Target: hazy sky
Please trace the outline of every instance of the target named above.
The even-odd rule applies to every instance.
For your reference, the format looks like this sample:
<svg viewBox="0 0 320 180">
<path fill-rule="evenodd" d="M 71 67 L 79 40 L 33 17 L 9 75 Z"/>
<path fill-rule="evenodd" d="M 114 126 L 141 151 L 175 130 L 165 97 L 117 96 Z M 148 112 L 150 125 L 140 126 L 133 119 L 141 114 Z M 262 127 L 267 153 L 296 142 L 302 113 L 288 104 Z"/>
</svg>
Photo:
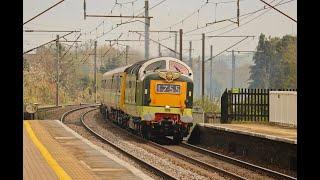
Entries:
<svg viewBox="0 0 320 180">
<path fill-rule="evenodd" d="M 166 0 L 158 6 L 150 10 L 149 14 L 152 16 L 150 30 L 170 30 L 169 26 L 179 22 L 180 23 L 170 28 L 177 31 L 181 28 L 185 32 L 184 36 L 183 49 L 188 49 L 190 40 L 192 41 L 194 50 L 192 55 L 196 56 L 201 55 L 201 33 L 206 33 L 206 35 L 252 35 L 256 36 L 254 39 L 250 38 L 244 41 L 240 44 L 234 47 L 235 50 L 254 50 L 257 44 L 259 34 L 263 33 L 269 36 L 282 36 L 286 34 L 297 34 L 297 24 L 273 9 L 268 9 L 240 18 L 240 27 L 233 23 L 228 21 L 215 24 L 199 30 L 188 33 L 187 32 L 198 27 L 203 27 L 207 23 L 235 17 L 237 13 L 236 5 L 236 1 L 232 0 L 211 0 L 206 4 L 207 0 Z M 86 41 L 93 39 L 98 36 L 98 46 L 110 42 L 105 42 L 105 39 L 115 39 L 123 32 L 121 39 L 138 39 L 139 35 L 132 33 L 128 33 L 129 30 L 137 30 L 144 31 L 144 23 L 138 22 L 125 24 L 102 36 L 101 34 L 110 30 L 112 26 L 115 26 L 121 22 L 121 18 L 92 18 L 88 17 L 84 21 L 83 14 L 83 0 L 66 0 L 60 4 L 39 17 L 23 26 L 23 29 L 60 30 L 81 30 L 81 36 L 79 40 Z M 117 0 L 118 3 L 133 2 L 115 6 L 115 0 L 86 0 L 87 6 L 87 14 L 91 14 L 100 15 L 109 13 L 113 6 L 112 15 L 131 15 L 143 12 L 144 0 Z M 23 20 L 24 22 L 59 1 L 57 0 L 23 0 Z M 30 49 L 55 38 L 57 34 L 51 33 L 23 33 L 24 51 Z M 213 54 L 217 54 L 242 38 L 211 38 L 206 40 L 206 55 L 209 55 L 210 45 L 213 45 Z M 273 5 L 280 3 L 286 3 L 275 7 L 297 20 L 297 0 L 264 0 Z M 240 15 L 259 10 L 265 6 L 260 0 L 240 0 Z M 121 42 L 130 46 L 130 49 L 135 49 L 144 53 L 144 41 L 140 42 Z M 169 37 L 169 33 L 151 33 L 150 38 L 156 40 Z M 150 56 L 157 56 L 158 52 L 158 45 L 154 43 L 150 43 Z M 174 47 L 174 38 L 162 41 L 163 44 L 173 49 Z M 149 0 L 149 7 L 151 7 L 164 0 Z M 79 34 L 73 34 L 67 37 L 70 40 L 75 39 Z M 195 11 L 195 12 L 195 13 L 182 23 L 180 21 Z M 184 50 L 184 56 L 188 56 L 188 51 Z M 123 18 L 122 22 L 130 20 Z M 196 11 L 202 6 L 199 13 Z M 118 49 L 124 49 L 120 45 Z M 96 29 L 99 24 L 101 25 Z"/>
</svg>

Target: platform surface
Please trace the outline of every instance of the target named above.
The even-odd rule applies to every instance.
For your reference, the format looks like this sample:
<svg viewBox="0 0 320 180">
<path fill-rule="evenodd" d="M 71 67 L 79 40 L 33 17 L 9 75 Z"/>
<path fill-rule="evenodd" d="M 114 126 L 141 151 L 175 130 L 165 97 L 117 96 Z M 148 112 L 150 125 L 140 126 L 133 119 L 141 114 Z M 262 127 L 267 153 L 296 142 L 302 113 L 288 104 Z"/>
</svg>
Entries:
<svg viewBox="0 0 320 180">
<path fill-rule="evenodd" d="M 297 144 L 297 129 L 295 128 L 290 128 L 272 125 L 264 124 L 247 123 L 239 124 L 214 124 L 204 123 L 200 123 L 197 125 L 210 128 L 237 133 L 247 135 L 259 137 L 268 139 L 273 140 L 280 141 L 292 144 Z"/>
<path fill-rule="evenodd" d="M 60 179 L 62 176 L 65 179 L 151 179 L 151 178 L 138 169 L 130 165 L 112 154 L 93 144 L 79 135 L 63 124 L 56 120 L 38 120 L 26 121 L 25 119 L 23 127 L 23 179 Z"/>
</svg>

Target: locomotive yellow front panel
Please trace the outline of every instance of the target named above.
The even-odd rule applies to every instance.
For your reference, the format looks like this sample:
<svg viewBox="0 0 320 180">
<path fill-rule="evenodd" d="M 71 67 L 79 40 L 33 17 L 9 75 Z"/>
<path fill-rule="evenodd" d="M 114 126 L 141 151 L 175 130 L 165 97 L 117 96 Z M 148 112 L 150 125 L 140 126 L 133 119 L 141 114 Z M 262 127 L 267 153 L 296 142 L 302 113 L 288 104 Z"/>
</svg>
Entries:
<svg viewBox="0 0 320 180">
<path fill-rule="evenodd" d="M 187 88 L 187 83 L 178 81 L 169 82 L 162 80 L 151 80 L 150 83 L 150 97 L 151 99 L 150 106 L 160 106 L 181 107 L 185 107 L 186 94 Z"/>
</svg>

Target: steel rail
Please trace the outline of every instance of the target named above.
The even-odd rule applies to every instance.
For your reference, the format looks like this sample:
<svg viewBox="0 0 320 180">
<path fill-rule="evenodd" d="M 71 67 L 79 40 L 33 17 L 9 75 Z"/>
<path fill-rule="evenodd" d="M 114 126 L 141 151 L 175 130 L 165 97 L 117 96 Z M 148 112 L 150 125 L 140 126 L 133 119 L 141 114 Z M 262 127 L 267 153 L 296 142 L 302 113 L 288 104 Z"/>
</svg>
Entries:
<svg viewBox="0 0 320 180">
<path fill-rule="evenodd" d="M 232 164 L 233 164 L 246 168 L 256 171 L 260 172 L 265 173 L 270 176 L 277 178 L 284 179 L 290 179 L 294 180 L 298 178 L 296 178 L 279 172 L 266 168 L 250 163 L 240 160 L 234 158 L 215 152 L 199 147 L 198 147 L 184 142 L 179 145 L 181 146 L 188 149 L 204 154 L 206 154 L 212 157 L 214 157 L 221 160 L 226 161 Z"/>
<path fill-rule="evenodd" d="M 233 173 L 220 168 L 209 164 L 198 160 L 193 158 L 179 153 L 169 149 L 157 143 L 144 139 L 137 135 L 132 133 L 130 133 L 130 135 L 132 135 L 143 142 L 157 149 L 171 154 L 176 157 L 180 159 L 185 160 L 192 164 L 197 164 L 201 167 L 206 168 L 204 169 L 209 169 L 222 174 L 231 178 L 235 179 L 239 179 L 243 180 L 247 178 L 245 178 Z M 124 129 L 117 126 L 119 129 L 120 130 L 125 133 L 129 134 L 129 133 L 129 132 Z M 116 125 L 115 125 L 111 123 L 112 125 L 112 126 L 116 127 Z"/>
<path fill-rule="evenodd" d="M 112 142 L 103 137 L 88 126 L 84 121 L 84 119 L 85 115 L 92 111 L 96 110 L 98 108 L 89 110 L 82 114 L 80 119 L 85 128 L 95 136 L 101 140 L 102 140 L 110 145 L 114 148 L 122 153 L 128 157 L 134 160 L 140 164 L 150 169 L 155 172 L 156 172 L 157 175 L 164 178 L 165 179 L 174 179 L 174 180 L 178 179 L 169 174 L 155 167 L 148 163 L 133 155 L 129 153 Z"/>
<path fill-rule="evenodd" d="M 148 144 L 164 152 L 166 152 L 171 154 L 174 156 L 187 161 L 188 162 L 192 164 L 197 164 L 197 165 L 206 169 L 214 171 L 220 173 L 225 176 L 235 179 L 247 180 L 247 178 L 243 177 L 232 172 L 228 171 L 216 166 L 210 164 L 196 159 L 194 158 L 180 153 L 167 148 L 159 144 L 152 142 L 149 141 Z"/>
<path fill-rule="evenodd" d="M 296 178 L 285 174 L 262 167 L 243 161 L 211 151 L 183 142 L 179 145 L 194 151 L 209 155 L 214 157 L 232 164 L 237 165 L 241 167 L 248 168 L 251 170 L 257 171 L 261 173 L 264 173 L 269 176 L 281 179 L 296 179 Z M 222 174 L 231 178 L 236 179 L 248 179 L 238 175 L 234 173 L 212 165 L 207 163 L 185 155 L 167 148 L 166 147 L 154 142 L 146 140 L 135 134 L 130 133 L 132 135 L 151 146 L 162 151 L 170 154 L 178 158 L 189 162 L 192 164 L 196 164 L 206 169 L 217 171 Z M 81 121 L 85 128 L 99 138 L 106 142 L 112 146 L 116 149 L 122 152 L 131 158 L 135 159 L 137 161 L 141 162 L 149 168 L 159 173 L 159 169 L 158 169 L 151 165 L 123 150 L 116 145 L 92 130 L 89 126 L 85 124 L 84 120 L 84 116 L 88 113 L 97 109 L 92 109 L 84 113 L 81 117 Z M 177 179 L 160 170 L 161 176 L 164 176 L 163 173 L 170 179 Z M 123 132 L 128 134 L 129 132 L 122 128 L 118 128 Z M 80 109 L 86 108 L 91 106 L 87 106 Z M 111 123 L 113 127 L 116 125 Z"/>
<path fill-rule="evenodd" d="M 216 158 L 241 167 L 249 168 L 250 170 L 257 171 L 260 173 L 263 173 L 269 176 L 274 177 L 281 179 L 291 179 L 295 180 L 296 178 L 279 172 L 275 171 L 262 167 L 243 161 L 227 156 L 217 153 L 198 147 L 182 142 L 180 145 L 184 147 L 189 149 L 193 148 L 192 150 L 213 156 Z M 208 169 L 210 169 L 218 171 L 221 173 L 229 176 L 236 179 L 246 179 L 246 178 L 220 168 L 212 165 L 187 156 L 169 149 L 157 143 L 150 141 L 146 140 L 135 134 L 130 133 L 130 135 L 134 136 L 140 140 L 158 149 L 174 155 L 174 156 L 178 156 L 182 159 L 188 160 L 188 161 L 192 163 L 196 163 Z M 122 131 L 126 133 L 129 133 L 129 132 L 122 128 L 118 128 Z M 115 126 L 114 124 L 111 125 Z"/>
<path fill-rule="evenodd" d="M 83 109 L 91 107 L 95 107 L 99 105 L 97 104 L 92 105 L 94 104 L 85 104 L 87 105 L 82 107 L 76 108 L 66 112 L 61 116 L 60 121 L 63 123 L 67 115 L 68 115 L 73 112 Z M 82 105 L 81 103 L 80 106 Z"/>
</svg>

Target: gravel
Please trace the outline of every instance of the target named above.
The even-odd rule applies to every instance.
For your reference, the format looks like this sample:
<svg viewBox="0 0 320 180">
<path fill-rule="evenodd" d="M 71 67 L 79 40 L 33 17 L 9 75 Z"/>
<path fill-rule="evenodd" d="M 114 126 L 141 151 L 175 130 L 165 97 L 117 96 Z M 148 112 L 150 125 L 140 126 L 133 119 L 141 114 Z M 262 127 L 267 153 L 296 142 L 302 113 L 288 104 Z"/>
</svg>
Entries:
<svg viewBox="0 0 320 180">
<path fill-rule="evenodd" d="M 127 162 L 133 166 L 141 170 L 149 176 L 156 180 L 164 179 L 154 174 L 154 172 L 149 169 L 146 168 L 137 163 L 133 160 L 124 155 L 114 148 L 108 144 L 107 144 L 93 135 L 85 128 L 83 126 L 80 120 L 80 118 L 81 114 L 82 114 L 88 110 L 88 108 L 86 108 L 69 114 L 65 119 L 64 123 L 80 135 L 88 140 L 94 144 L 102 148 L 110 153 Z"/>
<path fill-rule="evenodd" d="M 295 171 L 287 170 L 275 165 L 271 165 L 270 163 L 264 163 L 260 161 L 255 161 L 249 158 L 243 157 L 245 156 L 240 156 L 223 149 L 215 147 L 216 146 L 212 146 L 196 145 L 199 147 L 215 152 L 231 157 L 237 159 L 250 163 L 255 164 L 259 166 L 267 168 L 281 173 L 289 175 L 295 177 L 297 176 L 297 172 Z"/>
<path fill-rule="evenodd" d="M 193 150 L 180 146 L 164 146 L 167 148 L 174 151 L 185 155 L 189 157 L 192 157 L 196 159 L 207 163 L 214 166 L 234 173 L 246 178 L 247 179 L 272 179 L 274 179 L 267 176 L 261 175 L 261 174 L 251 170 L 243 168 L 238 166 L 210 156 L 208 155 L 202 154 Z"/>
<path fill-rule="evenodd" d="M 103 121 L 98 109 L 89 113 L 85 117 L 85 123 L 91 128 L 107 139 L 118 145 L 121 148 L 152 165 L 157 167 L 162 170 L 171 174 L 175 177 L 179 179 L 226 179 L 217 173 L 210 172 L 195 165 L 191 164 L 173 156 L 167 154 L 138 140 L 138 139 L 131 134 L 123 131 L 108 121 Z M 86 109 L 77 111 L 68 115 L 65 120 L 65 123 L 71 128 L 85 138 L 89 140 L 93 143 L 103 148 L 107 151 L 114 154 L 120 158 L 126 161 L 136 167 L 143 170 L 145 172 L 150 176 L 156 179 L 162 179 L 148 169 L 142 167 L 129 158 L 120 153 L 109 145 L 99 140 L 85 129 L 82 125 L 80 121 L 80 115 L 89 109 L 87 107 Z"/>
</svg>

